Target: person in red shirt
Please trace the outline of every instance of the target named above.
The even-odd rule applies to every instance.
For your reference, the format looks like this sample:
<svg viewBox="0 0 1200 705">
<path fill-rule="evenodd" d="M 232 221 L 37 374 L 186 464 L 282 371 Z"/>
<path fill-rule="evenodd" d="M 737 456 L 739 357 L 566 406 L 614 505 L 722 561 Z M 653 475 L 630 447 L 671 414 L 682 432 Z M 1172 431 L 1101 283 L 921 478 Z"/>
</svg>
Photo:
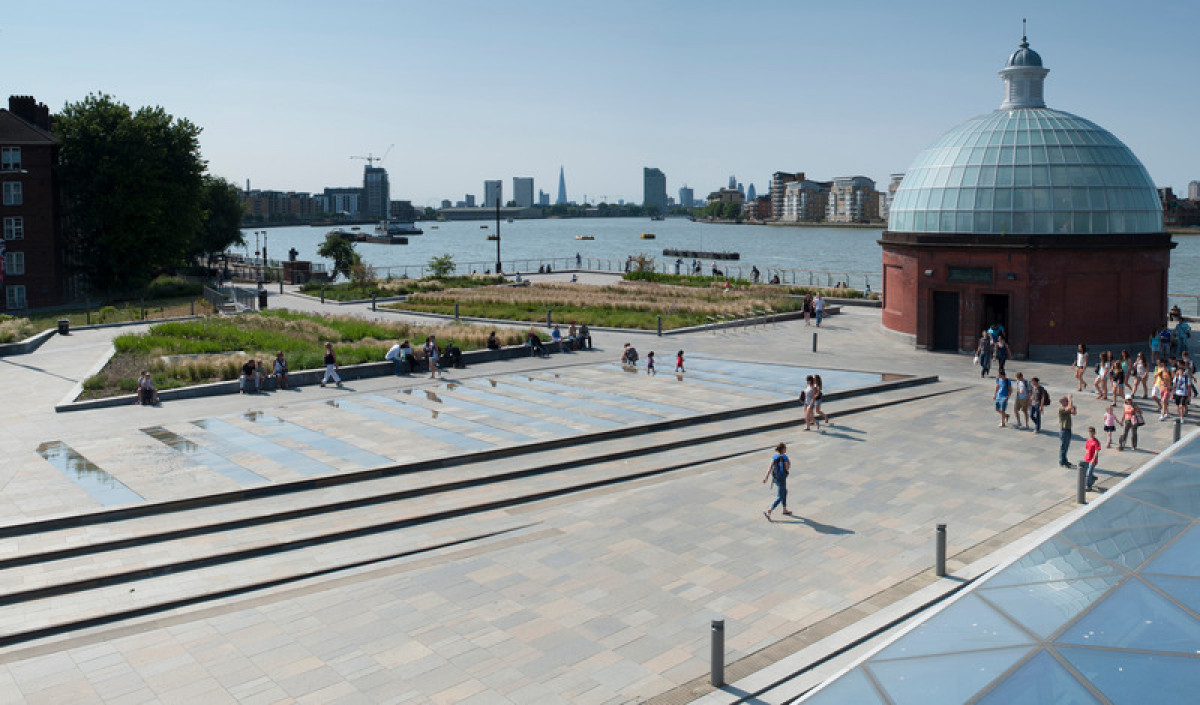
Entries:
<svg viewBox="0 0 1200 705">
<path fill-rule="evenodd" d="M 1101 447 L 1100 441 L 1096 438 L 1096 432 L 1094 427 L 1089 427 L 1088 432 L 1089 436 L 1085 444 L 1085 454 L 1083 463 L 1086 467 L 1086 489 L 1090 491 L 1093 487 L 1096 478 L 1095 473 Z"/>
</svg>

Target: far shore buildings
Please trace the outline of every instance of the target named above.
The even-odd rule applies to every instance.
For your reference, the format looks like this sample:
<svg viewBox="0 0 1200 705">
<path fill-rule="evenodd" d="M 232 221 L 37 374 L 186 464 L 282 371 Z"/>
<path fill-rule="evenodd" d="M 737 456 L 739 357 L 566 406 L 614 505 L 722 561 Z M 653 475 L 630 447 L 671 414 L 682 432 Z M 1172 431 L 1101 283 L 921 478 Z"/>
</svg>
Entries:
<svg viewBox="0 0 1200 705">
<path fill-rule="evenodd" d="M 832 182 L 821 182 L 802 179 L 788 182 L 785 187 L 782 214 L 778 219 L 784 222 L 822 221 L 825 217 Z"/>
<path fill-rule="evenodd" d="M 648 207 L 655 206 L 660 214 L 665 214 L 667 210 L 666 176 L 660 169 L 646 166 L 643 170 L 643 206 Z"/>
<path fill-rule="evenodd" d="M 873 179 L 863 176 L 833 178 L 829 193 L 825 217 L 826 221 L 832 223 L 864 223 L 879 220 L 878 197 Z"/>
</svg>

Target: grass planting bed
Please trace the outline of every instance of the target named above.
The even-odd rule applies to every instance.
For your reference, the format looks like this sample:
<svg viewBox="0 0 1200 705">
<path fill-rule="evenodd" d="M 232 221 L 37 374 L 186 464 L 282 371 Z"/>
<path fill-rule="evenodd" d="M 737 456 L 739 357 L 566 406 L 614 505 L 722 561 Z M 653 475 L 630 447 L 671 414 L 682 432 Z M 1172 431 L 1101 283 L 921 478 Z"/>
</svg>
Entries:
<svg viewBox="0 0 1200 705">
<path fill-rule="evenodd" d="M 391 304 L 389 308 L 453 315 L 456 302 L 461 316 L 539 323 L 545 321 L 548 308 L 554 321 L 565 324 L 585 322 L 594 326 L 652 330 L 656 328 L 658 315 L 662 317 L 664 330 L 701 325 L 713 320 L 767 313 L 778 313 L 799 310 L 801 302 L 767 286 L 725 290 L 719 287 L 672 286 L 646 282 L 625 282 L 616 285 L 600 286 L 571 283 L 540 283 L 522 287 L 498 287 L 412 294 L 404 303 Z"/>
<path fill-rule="evenodd" d="M 416 348 L 430 335 L 436 335 L 442 347 L 452 340 L 464 351 L 484 348 L 490 328 L 461 324 L 415 326 L 402 323 L 379 323 L 346 316 L 323 316 L 275 310 L 234 316 L 211 316 L 199 319 L 158 324 L 145 333 L 120 336 L 113 341 L 116 353 L 103 370 L 85 381 L 81 400 L 133 393 L 139 372 L 149 369 L 159 390 L 239 378 L 241 367 L 247 359 L 273 360 L 277 351 L 283 351 L 292 371 L 323 367 L 324 342 L 332 342 L 340 366 L 382 360 L 387 350 L 398 340 L 408 339 Z M 521 333 L 499 331 L 503 346 L 524 343 Z"/>
</svg>

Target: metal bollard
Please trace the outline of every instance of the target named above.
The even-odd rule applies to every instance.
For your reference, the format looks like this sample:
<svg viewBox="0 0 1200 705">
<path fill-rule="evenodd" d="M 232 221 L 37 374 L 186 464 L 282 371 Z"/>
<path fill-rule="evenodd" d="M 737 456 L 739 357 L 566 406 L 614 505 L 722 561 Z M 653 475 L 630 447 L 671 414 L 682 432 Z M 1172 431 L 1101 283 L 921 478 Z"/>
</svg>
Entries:
<svg viewBox="0 0 1200 705">
<path fill-rule="evenodd" d="M 371 298 L 372 300 L 372 312 L 376 312 L 376 294 L 373 293 Z"/>
<path fill-rule="evenodd" d="M 322 283 L 320 300 L 323 305 L 325 302 L 325 285 L 323 284 Z"/>
<path fill-rule="evenodd" d="M 1181 437 L 1181 420 L 1177 418 L 1175 421 L 1173 431 L 1173 441 L 1178 442 Z"/>
<path fill-rule="evenodd" d="M 454 305 L 454 312 L 455 320 L 459 320 L 459 302 L 456 301 Z"/>
<path fill-rule="evenodd" d="M 711 625 L 710 683 L 714 686 L 720 687 L 725 685 L 724 670 L 724 657 L 725 653 L 724 642 L 724 619 L 718 620 L 713 619 Z"/>
<path fill-rule="evenodd" d="M 141 298 L 141 319 L 146 321 L 146 311 L 144 298 Z"/>
<path fill-rule="evenodd" d="M 552 322 L 551 309 L 548 308 L 546 315 L 546 328 L 552 328 Z"/>
<path fill-rule="evenodd" d="M 814 331 L 812 339 L 812 352 L 817 352 L 818 346 L 818 335 Z"/>
<path fill-rule="evenodd" d="M 946 523 L 938 523 L 936 529 L 935 558 L 935 562 L 936 576 L 943 577 L 947 576 L 946 567 Z"/>
<path fill-rule="evenodd" d="M 195 300 L 193 299 L 190 303 L 190 315 L 195 315 Z"/>
<path fill-rule="evenodd" d="M 658 314 L 657 319 L 657 334 L 660 338 L 662 335 L 662 316 Z"/>
<path fill-rule="evenodd" d="M 279 283 L 279 293 L 282 294 L 284 293 L 284 283 L 282 279 L 283 278 L 281 278 L 278 283 Z"/>
<path fill-rule="evenodd" d="M 1086 471 L 1087 467 L 1086 463 L 1081 462 L 1078 467 L 1077 482 L 1077 494 L 1076 498 L 1078 504 L 1086 504 Z"/>
</svg>

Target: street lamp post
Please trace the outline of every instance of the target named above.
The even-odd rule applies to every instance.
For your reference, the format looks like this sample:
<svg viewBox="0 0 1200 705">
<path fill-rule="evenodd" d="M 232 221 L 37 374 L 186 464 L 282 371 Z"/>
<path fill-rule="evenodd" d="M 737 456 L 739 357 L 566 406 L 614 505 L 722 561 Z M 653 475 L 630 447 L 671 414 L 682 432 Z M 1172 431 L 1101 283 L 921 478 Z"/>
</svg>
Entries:
<svg viewBox="0 0 1200 705">
<path fill-rule="evenodd" d="M 263 237 L 262 258 L 264 274 L 267 268 L 267 240 L 268 232 L 263 230 Z"/>
<path fill-rule="evenodd" d="M 499 276 L 502 272 L 501 263 L 500 236 L 500 199 L 498 194 L 496 202 L 496 245 L 497 249 L 496 272 Z"/>
</svg>

